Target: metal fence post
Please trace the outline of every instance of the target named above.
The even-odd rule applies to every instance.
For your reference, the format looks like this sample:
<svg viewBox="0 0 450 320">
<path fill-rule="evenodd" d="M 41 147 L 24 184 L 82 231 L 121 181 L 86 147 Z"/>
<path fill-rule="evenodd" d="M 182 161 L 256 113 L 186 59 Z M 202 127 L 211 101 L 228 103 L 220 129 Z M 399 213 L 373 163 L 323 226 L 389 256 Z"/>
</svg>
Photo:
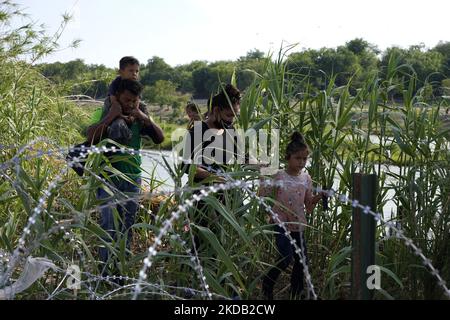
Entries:
<svg viewBox="0 0 450 320">
<path fill-rule="evenodd" d="M 351 277 L 351 298 L 357 300 L 369 300 L 373 299 L 374 290 L 370 290 L 367 286 L 367 280 L 370 275 L 366 272 L 368 267 L 375 264 L 375 234 L 376 222 L 373 216 L 369 214 L 365 214 L 361 208 L 353 208 L 352 217 L 352 254 Z M 376 203 L 378 184 L 376 175 L 372 174 L 365 174 L 355 173 L 352 177 L 353 183 L 352 198 L 359 201 L 361 205 L 370 207 L 372 211 L 376 211 Z"/>
</svg>

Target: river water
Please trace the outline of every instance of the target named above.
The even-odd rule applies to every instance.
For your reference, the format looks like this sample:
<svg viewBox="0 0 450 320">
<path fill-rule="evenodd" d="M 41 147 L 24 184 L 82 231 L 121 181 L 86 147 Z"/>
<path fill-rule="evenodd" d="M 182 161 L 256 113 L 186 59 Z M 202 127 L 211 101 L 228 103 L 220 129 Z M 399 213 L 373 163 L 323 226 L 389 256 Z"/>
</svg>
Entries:
<svg viewBox="0 0 450 320">
<path fill-rule="evenodd" d="M 162 182 L 161 186 L 159 188 L 163 191 L 169 191 L 174 189 L 174 182 L 164 163 L 163 158 L 164 157 L 173 169 L 174 159 L 171 151 L 145 150 L 152 154 L 150 155 L 144 154 L 142 158 L 142 166 L 144 170 L 143 177 L 145 179 L 150 179 L 152 173 L 156 179 Z M 389 189 L 384 199 L 389 199 L 383 207 L 383 212 L 384 219 L 389 219 L 396 211 L 396 206 L 393 200 L 395 194 L 395 190 Z M 399 168 L 392 166 L 382 166 L 383 171 L 399 174 Z M 186 184 L 187 180 L 187 175 L 182 176 L 182 185 Z M 339 180 L 336 178 L 334 188 L 338 188 Z M 393 180 L 391 177 L 387 177 L 388 183 Z M 349 190 L 348 195 L 351 194 Z"/>
</svg>

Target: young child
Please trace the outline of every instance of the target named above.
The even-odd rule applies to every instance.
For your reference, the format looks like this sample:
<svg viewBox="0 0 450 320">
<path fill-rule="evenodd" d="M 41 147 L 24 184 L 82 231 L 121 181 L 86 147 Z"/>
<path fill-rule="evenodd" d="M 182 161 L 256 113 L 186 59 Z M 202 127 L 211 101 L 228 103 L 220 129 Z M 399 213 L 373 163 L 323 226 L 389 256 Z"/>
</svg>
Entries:
<svg viewBox="0 0 450 320">
<path fill-rule="evenodd" d="M 284 185 L 281 187 L 266 186 L 262 185 L 259 192 L 260 196 L 274 195 L 276 203 L 272 209 L 284 223 L 299 248 L 302 249 L 305 257 L 307 256 L 306 248 L 306 244 L 303 232 L 306 224 L 305 210 L 310 214 L 317 203 L 322 197 L 320 194 L 315 196 L 312 195 L 312 180 L 308 173 L 303 170 L 306 164 L 309 153 L 309 148 L 305 142 L 303 137 L 299 132 L 294 132 L 287 147 L 285 158 L 287 165 L 285 170 L 280 170 L 273 178 L 273 182 L 282 181 Z M 283 230 L 272 217 L 271 222 L 274 224 L 276 244 L 280 257 L 277 263 L 263 278 L 263 292 L 266 299 L 273 299 L 273 288 L 281 271 L 286 269 L 294 257 L 294 264 L 291 276 L 291 297 L 294 298 L 300 294 L 304 287 L 303 282 L 303 264 L 300 263 L 300 259 L 289 239 L 285 234 L 284 228 Z"/>
<path fill-rule="evenodd" d="M 191 102 L 187 104 L 186 109 L 186 113 L 189 119 L 189 122 L 187 128 L 188 130 L 192 128 L 194 126 L 194 122 L 197 121 L 201 121 L 199 110 L 196 104 L 192 102 Z"/>
<path fill-rule="evenodd" d="M 127 144 L 131 139 L 132 133 L 130 128 L 135 119 L 130 115 L 126 115 L 122 112 L 122 108 L 117 97 L 117 93 L 121 80 L 132 80 L 137 81 L 138 79 L 140 65 L 138 60 L 131 56 L 124 56 L 119 63 L 119 75 L 112 82 L 109 87 L 108 96 L 105 100 L 104 106 L 102 110 L 96 111 L 92 118 L 92 123 L 98 123 L 101 119 L 101 114 L 106 115 L 111 108 L 119 110 L 121 115 L 114 120 L 108 128 L 107 131 L 107 137 L 121 144 Z M 143 105 L 138 107 L 143 111 Z"/>
<path fill-rule="evenodd" d="M 119 88 L 120 80 L 124 79 L 135 80 L 137 81 L 139 78 L 140 63 L 137 59 L 131 56 L 124 56 L 119 62 L 119 75 L 112 82 L 109 87 L 108 94 L 111 98 L 112 105 L 120 105 L 118 101 L 116 96 L 118 88 Z"/>
</svg>

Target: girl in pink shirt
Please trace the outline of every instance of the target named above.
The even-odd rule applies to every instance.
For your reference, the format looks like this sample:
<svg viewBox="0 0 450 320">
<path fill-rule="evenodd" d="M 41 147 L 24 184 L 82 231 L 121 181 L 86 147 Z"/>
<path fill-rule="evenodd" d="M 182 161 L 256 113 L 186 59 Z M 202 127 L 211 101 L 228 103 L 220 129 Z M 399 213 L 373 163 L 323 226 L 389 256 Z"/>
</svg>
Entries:
<svg viewBox="0 0 450 320">
<path fill-rule="evenodd" d="M 305 209 L 308 214 L 312 212 L 318 201 L 322 198 L 321 194 L 313 196 L 312 191 L 312 180 L 308 173 L 303 170 L 306 164 L 309 153 L 309 148 L 305 142 L 303 137 L 299 132 L 294 132 L 287 147 L 286 156 L 287 165 L 286 169 L 278 172 L 273 178 L 273 182 L 281 181 L 284 185 L 280 187 L 266 186 L 263 185 L 260 189 L 260 195 L 263 196 L 273 195 L 276 202 L 272 209 L 290 232 L 298 247 L 302 249 L 305 257 L 307 253 L 306 248 L 306 244 L 303 232 L 306 224 Z M 280 273 L 288 267 L 293 257 L 294 263 L 291 276 L 291 297 L 294 298 L 300 294 L 304 287 L 303 282 L 303 266 L 300 262 L 299 256 L 295 252 L 295 248 L 290 242 L 283 229 L 272 219 L 274 224 L 276 244 L 280 257 L 277 263 L 263 278 L 263 293 L 267 299 L 273 299 L 273 288 Z"/>
</svg>

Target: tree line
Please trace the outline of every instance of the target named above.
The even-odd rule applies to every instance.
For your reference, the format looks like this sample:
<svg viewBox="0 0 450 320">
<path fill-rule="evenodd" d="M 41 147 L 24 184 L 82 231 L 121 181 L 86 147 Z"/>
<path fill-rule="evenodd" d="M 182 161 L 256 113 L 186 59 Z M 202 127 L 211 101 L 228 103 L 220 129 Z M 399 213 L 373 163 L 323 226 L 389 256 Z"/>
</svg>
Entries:
<svg viewBox="0 0 450 320">
<path fill-rule="evenodd" d="M 382 52 L 374 45 L 358 37 L 336 48 L 307 49 L 297 52 L 291 52 L 287 57 L 285 77 L 291 77 L 300 92 L 310 87 L 321 90 L 325 88 L 331 77 L 335 77 L 335 84 L 339 86 L 351 83 L 350 88 L 354 93 L 365 80 L 375 72 L 382 78 L 387 78 L 390 69 L 395 68 L 405 77 L 407 83 L 409 78 L 416 80 L 420 87 L 429 87 L 431 95 L 447 95 L 450 85 L 450 42 L 441 42 L 431 49 L 427 49 L 424 45 L 413 45 L 408 48 L 390 47 Z M 140 76 L 145 88 L 143 97 L 147 102 L 177 107 L 192 98 L 199 99 L 208 99 L 211 93 L 216 92 L 221 82 L 228 82 L 234 74 L 238 88 L 244 91 L 264 69 L 265 62 L 272 57 L 255 48 L 235 61 L 196 61 L 173 67 L 164 61 L 162 57 L 154 56 L 141 64 Z M 95 64 L 87 65 L 80 59 L 65 63 L 57 62 L 36 65 L 43 75 L 63 88 L 65 94 L 76 95 L 87 95 L 97 99 L 104 98 L 107 94 L 109 84 L 116 75 L 116 70 Z"/>
</svg>

